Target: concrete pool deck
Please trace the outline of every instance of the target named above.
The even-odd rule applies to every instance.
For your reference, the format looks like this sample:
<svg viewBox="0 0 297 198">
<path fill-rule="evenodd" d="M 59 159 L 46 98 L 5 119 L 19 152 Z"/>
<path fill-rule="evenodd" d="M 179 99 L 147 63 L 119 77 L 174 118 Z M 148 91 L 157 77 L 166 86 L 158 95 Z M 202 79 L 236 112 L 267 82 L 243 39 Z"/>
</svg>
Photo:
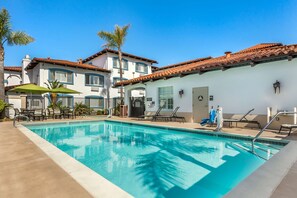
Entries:
<svg viewBox="0 0 297 198">
<path fill-rule="evenodd" d="M 0 127 L 0 195 L 6 197 L 88 197 L 92 196 L 66 172 L 61 168 L 49 157 L 32 142 L 22 133 L 17 129 L 12 126 L 12 122 L 1 122 Z M 272 197 L 296 197 L 297 191 L 295 187 L 297 183 L 297 163 L 296 161 L 275 190 Z M 163 126 L 169 126 L 194 129 L 201 128 L 199 124 L 193 123 L 160 122 L 138 121 L 128 118 L 119 118 L 115 117 L 111 120 L 126 121 L 140 123 L 151 124 Z M 233 134 L 237 134 L 249 136 L 254 136 L 259 130 L 248 129 L 244 128 L 224 128 L 224 132 Z M 279 134 L 274 131 L 266 131 L 262 137 L 280 139 L 297 140 L 297 134 L 293 133 L 288 138 L 286 133 Z M 78 120 L 97 120 L 99 117 L 88 117 L 77 119 Z M 61 120 L 62 122 L 67 120 Z"/>
</svg>

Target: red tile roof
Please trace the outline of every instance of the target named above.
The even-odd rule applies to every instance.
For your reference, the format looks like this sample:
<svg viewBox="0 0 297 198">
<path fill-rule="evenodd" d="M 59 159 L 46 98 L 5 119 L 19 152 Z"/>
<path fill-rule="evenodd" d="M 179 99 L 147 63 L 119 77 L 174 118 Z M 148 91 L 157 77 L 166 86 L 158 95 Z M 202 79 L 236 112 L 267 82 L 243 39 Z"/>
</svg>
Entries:
<svg viewBox="0 0 297 198">
<path fill-rule="evenodd" d="M 209 57 L 200 58 L 187 61 L 178 63 L 176 64 L 174 64 L 166 66 L 160 67 L 154 70 L 156 71 L 154 72 L 158 71 L 172 68 L 180 66 L 189 64 L 202 61 L 213 58 L 209 56 Z"/>
<path fill-rule="evenodd" d="M 106 48 L 101 51 L 90 56 L 83 60 L 81 61 L 84 63 L 93 59 L 101 55 L 109 52 L 110 53 L 118 54 L 118 51 L 110 49 L 109 49 Z M 137 59 L 152 63 L 157 63 L 157 61 L 149 59 L 134 55 L 123 52 L 122 51 L 123 56 L 124 56 Z"/>
<path fill-rule="evenodd" d="M 61 60 L 46 58 L 34 58 L 28 65 L 26 68 L 26 70 L 31 69 L 33 69 L 37 64 L 41 62 L 44 63 L 48 63 L 56 65 L 71 67 L 84 69 L 91 70 L 99 71 L 104 72 L 110 73 L 112 71 L 101 68 L 99 68 L 99 67 L 87 64 L 85 64 L 77 62 L 73 62 L 65 60 Z"/>
<path fill-rule="evenodd" d="M 290 59 L 297 57 L 297 44 L 291 45 L 283 45 L 279 43 L 268 43 L 256 45 L 251 47 L 240 51 L 236 53 L 232 53 L 226 57 L 226 55 L 214 58 L 210 58 L 205 60 L 181 65 L 176 67 L 168 68 L 164 70 L 161 69 L 151 74 L 128 80 L 116 83 L 115 87 L 120 86 L 121 84 L 125 85 L 134 84 L 141 82 L 151 81 L 173 77 L 182 76 L 190 74 L 195 74 L 199 73 L 201 74 L 205 72 L 216 70 L 225 70 L 231 68 L 249 65 L 254 65 L 263 62 L 273 61 L 285 59 Z"/>
<path fill-rule="evenodd" d="M 22 67 L 20 66 L 6 66 L 5 65 L 4 70 L 8 71 L 21 72 L 22 71 Z"/>
</svg>

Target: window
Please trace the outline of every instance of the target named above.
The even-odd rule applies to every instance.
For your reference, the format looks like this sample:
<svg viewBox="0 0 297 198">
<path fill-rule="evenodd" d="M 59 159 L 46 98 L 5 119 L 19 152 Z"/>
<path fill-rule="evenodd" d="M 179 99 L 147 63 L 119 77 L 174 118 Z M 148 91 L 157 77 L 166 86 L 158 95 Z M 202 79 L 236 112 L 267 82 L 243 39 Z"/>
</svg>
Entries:
<svg viewBox="0 0 297 198">
<path fill-rule="evenodd" d="M 73 96 L 67 95 L 58 95 L 57 99 L 58 103 L 60 101 L 62 102 L 62 106 L 66 107 L 73 108 Z"/>
<path fill-rule="evenodd" d="M 49 74 L 49 80 L 52 81 L 57 80 L 62 83 L 69 84 L 73 84 L 73 72 L 71 71 L 59 69 L 50 69 Z"/>
<path fill-rule="evenodd" d="M 159 87 L 158 90 L 159 102 L 159 106 L 164 108 L 165 109 L 173 109 L 173 87 L 171 86 L 167 87 Z"/>
<path fill-rule="evenodd" d="M 96 74 L 85 74 L 85 85 L 90 86 L 98 86 L 103 87 L 104 85 L 104 76 Z"/>
<path fill-rule="evenodd" d="M 118 68 L 119 69 L 120 68 L 119 61 L 118 57 L 113 57 L 113 68 Z M 123 70 L 128 70 L 128 60 L 122 58 L 122 64 Z"/>
<path fill-rule="evenodd" d="M 85 99 L 85 104 L 91 108 L 99 108 L 103 109 L 104 107 L 104 98 L 99 96 L 86 96 Z"/>
<path fill-rule="evenodd" d="M 147 65 L 143 63 L 137 62 L 135 67 L 135 71 L 141 73 L 146 73 L 147 75 L 148 71 L 148 66 Z"/>
<path fill-rule="evenodd" d="M 120 82 L 120 78 L 118 77 L 114 77 L 113 80 L 113 85 L 117 84 L 116 83 Z M 126 78 L 122 78 L 122 81 L 127 80 Z"/>
</svg>

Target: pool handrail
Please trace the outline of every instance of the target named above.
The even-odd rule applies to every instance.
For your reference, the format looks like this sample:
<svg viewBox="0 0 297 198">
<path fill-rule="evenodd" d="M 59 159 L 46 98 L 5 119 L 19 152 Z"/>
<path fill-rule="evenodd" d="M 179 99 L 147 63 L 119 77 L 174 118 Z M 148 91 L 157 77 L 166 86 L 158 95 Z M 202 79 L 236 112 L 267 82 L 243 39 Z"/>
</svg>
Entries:
<svg viewBox="0 0 297 198">
<path fill-rule="evenodd" d="M 293 114 L 297 114 L 297 112 L 293 112 L 281 111 L 283 112 L 278 112 L 277 114 L 273 116 L 271 120 L 264 126 L 252 140 L 252 153 L 254 153 L 254 144 L 255 142 L 259 137 L 266 129 L 278 116 L 284 114 L 284 115 Z"/>
<path fill-rule="evenodd" d="M 13 122 L 13 126 L 16 127 L 16 123 L 14 122 L 16 122 L 16 118 L 26 118 L 27 123 L 29 121 L 30 121 L 29 117 L 25 115 L 16 115 L 14 118 Z"/>
</svg>

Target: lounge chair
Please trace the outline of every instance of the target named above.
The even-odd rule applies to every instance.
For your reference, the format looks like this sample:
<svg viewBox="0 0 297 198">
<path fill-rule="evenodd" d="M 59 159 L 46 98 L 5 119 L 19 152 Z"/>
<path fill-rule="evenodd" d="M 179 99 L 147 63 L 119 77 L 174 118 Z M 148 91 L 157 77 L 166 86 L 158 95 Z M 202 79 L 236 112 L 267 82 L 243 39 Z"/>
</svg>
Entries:
<svg viewBox="0 0 297 198">
<path fill-rule="evenodd" d="M 257 124 L 260 129 L 261 127 L 261 126 L 259 122 L 254 120 L 249 120 L 245 117 L 248 115 L 253 111 L 255 110 L 253 109 L 250 110 L 244 115 L 239 119 L 223 119 L 223 121 L 229 123 L 229 126 L 230 128 L 233 122 L 237 124 L 238 123 L 244 123 L 253 124 Z"/>
<path fill-rule="evenodd" d="M 187 121 L 185 119 L 185 117 L 181 116 L 177 116 L 177 111 L 178 111 L 180 107 L 179 106 L 177 107 L 173 110 L 172 114 L 167 116 L 165 115 L 158 115 L 153 117 L 153 121 L 155 121 L 159 119 L 162 119 L 166 121 L 174 121 L 172 120 L 177 121 L 178 119 L 181 120 L 183 122 Z"/>
<path fill-rule="evenodd" d="M 163 107 L 159 107 L 157 111 L 156 110 L 155 114 L 149 115 L 143 115 L 138 117 L 138 119 L 142 119 L 149 118 L 155 119 L 156 116 L 160 116 L 160 113 Z"/>
<path fill-rule="evenodd" d="M 289 133 L 288 136 L 290 136 L 292 129 L 297 128 L 297 124 L 283 124 L 280 126 L 279 133 L 280 133 L 283 128 L 285 129 L 289 129 Z"/>
</svg>

